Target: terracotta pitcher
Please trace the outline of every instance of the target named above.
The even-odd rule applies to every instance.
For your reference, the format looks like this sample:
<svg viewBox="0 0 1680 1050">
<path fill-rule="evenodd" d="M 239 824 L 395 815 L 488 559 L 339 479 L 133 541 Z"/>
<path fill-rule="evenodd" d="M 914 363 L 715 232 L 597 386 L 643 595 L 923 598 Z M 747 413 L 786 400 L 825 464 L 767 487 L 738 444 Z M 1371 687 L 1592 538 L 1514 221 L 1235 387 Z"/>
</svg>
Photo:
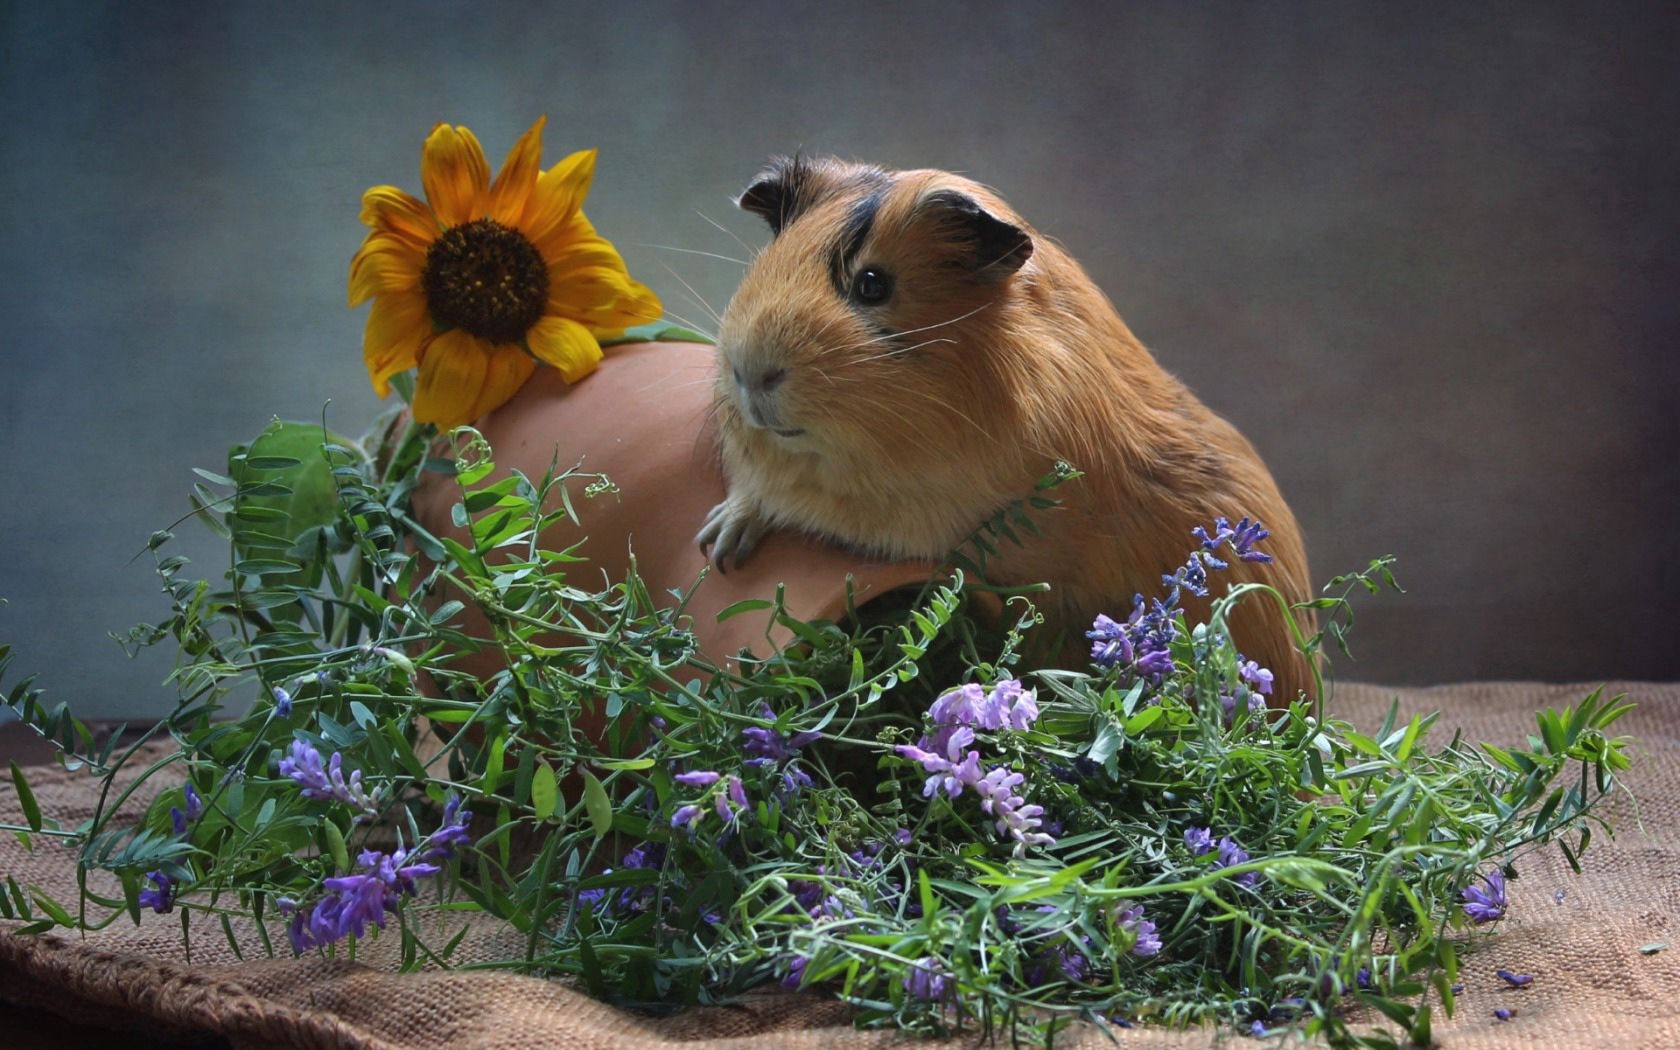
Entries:
<svg viewBox="0 0 1680 1050">
<path fill-rule="evenodd" d="M 597 371 L 569 387 L 554 369 L 539 368 L 513 399 L 475 424 L 491 445 L 499 476 L 514 468 L 539 478 L 553 461 L 607 475 L 621 491 L 590 500 L 574 499 L 583 529 L 566 526 L 545 545 L 559 549 L 587 536 L 580 552 L 589 563 L 575 567 L 587 586 L 622 579 L 632 550 L 651 595 L 669 599 L 670 589 L 691 590 L 707 562 L 693 539 L 710 508 L 724 498 L 725 489 L 707 423 L 712 401 L 713 347 L 690 343 L 662 342 L 611 346 Z M 846 577 L 852 576 L 854 600 L 859 606 L 896 588 L 928 579 L 935 565 L 872 561 L 800 535 L 773 531 L 746 564 L 725 574 L 713 571 L 695 591 L 687 607 L 701 651 L 717 663 L 747 647 L 762 655 L 787 638 L 764 611 L 742 613 L 718 624 L 717 613 L 744 598 L 771 598 L 783 583 L 788 611 L 799 619 L 837 618 L 844 608 Z M 452 478 L 425 474 L 412 501 L 417 518 L 427 529 L 465 541 L 464 530 L 452 526 L 450 512 L 460 493 Z M 461 658 L 454 666 L 486 676 L 503 666 L 499 653 L 484 651 Z M 482 637 L 490 630 L 469 604 L 465 629 Z"/>
</svg>

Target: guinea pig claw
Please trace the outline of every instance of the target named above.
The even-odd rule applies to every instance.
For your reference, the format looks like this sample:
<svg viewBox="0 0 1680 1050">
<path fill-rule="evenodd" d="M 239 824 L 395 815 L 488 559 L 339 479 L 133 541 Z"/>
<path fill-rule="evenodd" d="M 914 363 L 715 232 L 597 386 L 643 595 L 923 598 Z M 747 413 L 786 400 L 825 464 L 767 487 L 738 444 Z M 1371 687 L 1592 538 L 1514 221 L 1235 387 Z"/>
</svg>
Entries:
<svg viewBox="0 0 1680 1050">
<path fill-rule="evenodd" d="M 727 501 L 714 507 L 696 537 L 697 544 L 705 552 L 709 546 L 710 559 L 720 573 L 726 573 L 731 564 L 739 567 L 752 552 L 766 531 L 761 519 L 749 510 L 732 506 Z"/>
</svg>

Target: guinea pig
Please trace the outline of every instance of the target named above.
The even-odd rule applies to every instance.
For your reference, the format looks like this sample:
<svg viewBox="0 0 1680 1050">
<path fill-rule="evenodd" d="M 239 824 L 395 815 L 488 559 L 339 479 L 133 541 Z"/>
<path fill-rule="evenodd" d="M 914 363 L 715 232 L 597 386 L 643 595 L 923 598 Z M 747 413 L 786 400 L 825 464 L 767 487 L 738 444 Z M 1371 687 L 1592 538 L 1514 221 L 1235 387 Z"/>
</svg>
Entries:
<svg viewBox="0 0 1680 1050">
<path fill-rule="evenodd" d="M 1164 575 L 1186 561 L 1193 527 L 1220 518 L 1256 517 L 1269 531 L 1270 564 L 1236 560 L 1210 582 L 1268 582 L 1293 604 L 1312 597 L 1299 527 L 1265 466 L 1249 442 L 1157 363 L 1074 259 L 1036 231 L 994 193 L 971 180 L 939 170 L 893 171 L 829 159 L 778 158 L 741 193 L 737 204 L 767 220 L 773 238 L 753 261 L 719 322 L 714 418 L 727 491 L 695 538 L 721 572 L 745 559 L 768 529 L 796 529 L 887 559 L 942 559 L 1002 508 L 1026 497 L 1059 460 L 1084 473 L 1051 493 L 1063 506 L 1036 517 L 1042 535 L 1002 544 L 986 566 L 989 582 L 1002 585 L 1051 584 L 1038 603 L 1050 625 L 1077 640 L 1099 612 L 1124 620 L 1135 594 L 1160 595 Z M 1256 593 L 1240 605 L 1230 624 L 1239 649 L 1274 672 L 1274 704 L 1312 687 L 1308 662 L 1295 650 L 1288 617 L 1310 636 L 1316 618 L 1307 610 L 1287 614 L 1270 597 Z M 1192 624 L 1208 606 L 1185 593 Z"/>
</svg>

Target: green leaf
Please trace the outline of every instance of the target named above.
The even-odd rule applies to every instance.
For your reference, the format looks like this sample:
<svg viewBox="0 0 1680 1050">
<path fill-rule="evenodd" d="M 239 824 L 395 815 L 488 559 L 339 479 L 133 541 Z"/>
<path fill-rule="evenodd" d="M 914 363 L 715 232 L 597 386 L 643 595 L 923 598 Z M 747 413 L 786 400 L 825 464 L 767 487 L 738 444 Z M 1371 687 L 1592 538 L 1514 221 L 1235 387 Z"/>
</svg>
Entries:
<svg viewBox="0 0 1680 1050">
<path fill-rule="evenodd" d="M 721 623 L 743 613 L 773 608 L 774 603 L 766 599 L 746 599 L 733 603 L 717 613 L 716 622 Z"/>
<path fill-rule="evenodd" d="M 42 819 L 38 804 L 23 773 L 14 760 L 10 764 L 11 777 L 18 797 L 19 803 L 29 827 L 38 833 L 42 828 Z"/>
<path fill-rule="evenodd" d="M 558 784 L 556 775 L 552 767 L 545 761 L 540 760 L 535 764 L 531 785 L 531 799 L 535 816 L 540 820 L 547 820 L 553 816 L 558 802 Z"/>
<path fill-rule="evenodd" d="M 330 817 L 322 821 L 322 828 L 327 841 L 328 849 L 336 870 L 342 873 L 350 872 L 350 863 L 347 845 L 342 832 Z"/>
<path fill-rule="evenodd" d="M 584 801 L 587 814 L 597 837 L 602 837 L 611 831 L 613 814 L 611 801 L 601 781 L 588 770 L 584 770 L 582 774 L 584 782 Z"/>
</svg>

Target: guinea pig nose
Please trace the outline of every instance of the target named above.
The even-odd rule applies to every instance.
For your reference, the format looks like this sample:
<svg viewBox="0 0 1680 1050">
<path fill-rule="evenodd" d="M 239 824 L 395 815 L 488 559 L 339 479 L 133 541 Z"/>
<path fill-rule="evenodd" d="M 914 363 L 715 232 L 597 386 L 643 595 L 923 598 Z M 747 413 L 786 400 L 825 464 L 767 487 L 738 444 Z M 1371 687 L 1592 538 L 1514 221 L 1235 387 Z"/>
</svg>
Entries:
<svg viewBox="0 0 1680 1050">
<path fill-rule="evenodd" d="M 787 378 L 787 370 L 782 367 L 775 367 L 765 370 L 761 375 L 759 384 L 762 390 L 768 392 L 780 385 Z"/>
</svg>

